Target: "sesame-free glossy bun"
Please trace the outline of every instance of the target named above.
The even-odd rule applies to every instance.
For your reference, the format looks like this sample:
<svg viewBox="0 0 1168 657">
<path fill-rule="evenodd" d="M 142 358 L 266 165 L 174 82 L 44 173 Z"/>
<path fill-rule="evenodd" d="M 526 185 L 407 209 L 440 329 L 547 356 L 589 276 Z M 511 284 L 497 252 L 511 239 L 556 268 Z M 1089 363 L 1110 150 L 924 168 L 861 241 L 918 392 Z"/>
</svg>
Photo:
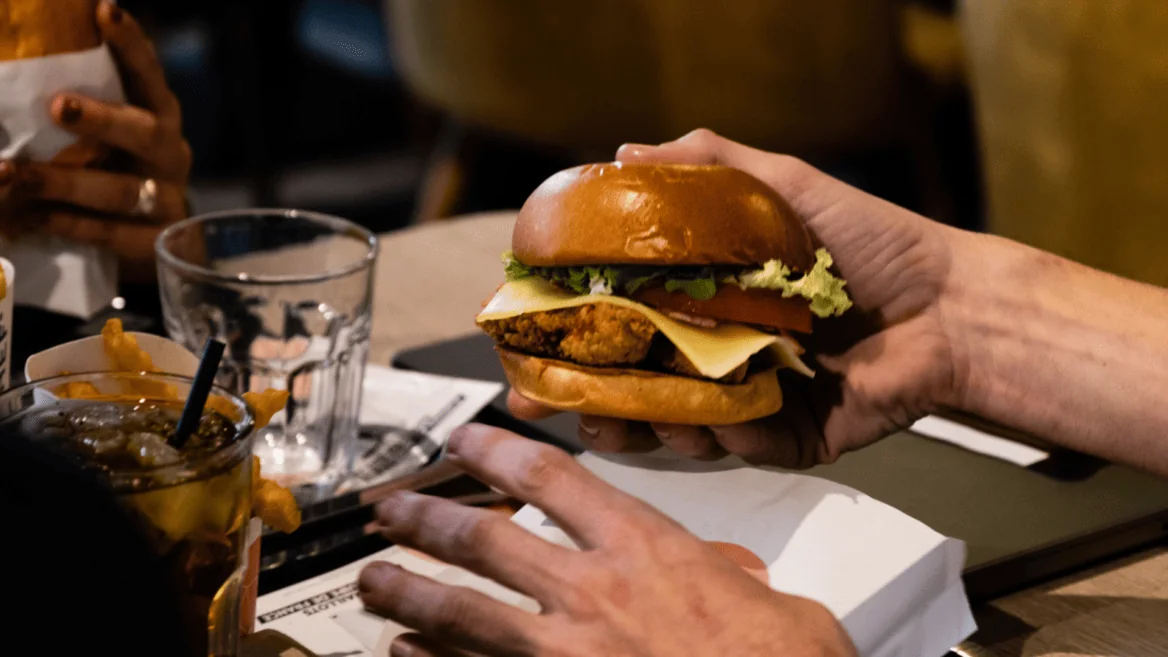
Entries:
<svg viewBox="0 0 1168 657">
<path fill-rule="evenodd" d="M 98 0 L 0 0 L 0 61 L 30 58 L 88 50 L 97 47 L 103 42 L 96 20 L 96 11 Z"/>
<path fill-rule="evenodd" d="M 633 369 L 589 367 L 568 362 L 522 354 L 496 345 L 505 373 L 514 390 L 528 399 L 554 409 L 637 421 L 694 425 L 725 425 L 741 423 L 771 415 L 781 409 L 783 397 L 775 368 L 754 372 L 741 384 L 724 384 L 711 381 Z"/>
<path fill-rule="evenodd" d="M 677 265 L 757 265 L 776 258 L 796 270 L 808 270 L 814 263 L 814 248 L 809 232 L 788 204 L 764 182 L 736 168 L 712 165 L 643 164 L 608 163 L 584 165 L 559 172 L 540 185 L 521 208 L 513 233 L 512 246 L 515 257 L 524 264 L 535 266 L 564 266 L 610 264 Z"/>
</svg>

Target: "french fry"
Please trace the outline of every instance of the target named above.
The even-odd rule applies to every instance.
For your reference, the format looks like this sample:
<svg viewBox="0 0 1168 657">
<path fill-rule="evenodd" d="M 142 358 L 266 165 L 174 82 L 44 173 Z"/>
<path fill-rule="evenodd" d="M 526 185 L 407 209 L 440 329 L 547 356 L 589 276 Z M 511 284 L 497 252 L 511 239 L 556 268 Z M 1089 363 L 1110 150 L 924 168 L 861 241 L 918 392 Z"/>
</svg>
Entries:
<svg viewBox="0 0 1168 657">
<path fill-rule="evenodd" d="M 301 511 L 295 499 L 289 490 L 270 480 L 262 478 L 260 461 L 258 457 L 253 456 L 253 514 L 258 517 L 267 525 L 281 532 L 290 533 L 298 529 L 301 523 Z"/>
<path fill-rule="evenodd" d="M 255 418 L 256 429 L 267 426 L 275 414 L 285 408 L 289 398 L 289 392 L 285 390 L 268 389 L 262 392 L 245 392 L 242 397 L 252 408 Z"/>
<path fill-rule="evenodd" d="M 56 390 L 58 396 L 65 399 L 92 399 L 100 397 L 102 395 L 93 384 L 88 382 L 77 381 L 64 384 Z"/>
</svg>

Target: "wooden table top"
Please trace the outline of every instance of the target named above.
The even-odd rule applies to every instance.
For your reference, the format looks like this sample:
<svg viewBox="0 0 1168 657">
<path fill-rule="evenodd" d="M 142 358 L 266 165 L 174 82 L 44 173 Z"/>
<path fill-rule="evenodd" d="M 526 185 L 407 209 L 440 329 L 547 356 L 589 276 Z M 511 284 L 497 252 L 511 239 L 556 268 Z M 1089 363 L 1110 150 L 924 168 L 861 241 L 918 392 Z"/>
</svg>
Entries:
<svg viewBox="0 0 1168 657">
<path fill-rule="evenodd" d="M 1157 548 L 994 601 L 975 610 L 981 630 L 958 650 L 969 657 L 1138 656 L 1168 655 L 1168 548 Z M 509 247 L 514 211 L 464 217 L 413 228 L 383 236 L 376 286 L 371 362 L 387 364 L 394 353 L 437 341 L 475 334 L 473 315 L 503 280 L 500 254 Z"/>
</svg>

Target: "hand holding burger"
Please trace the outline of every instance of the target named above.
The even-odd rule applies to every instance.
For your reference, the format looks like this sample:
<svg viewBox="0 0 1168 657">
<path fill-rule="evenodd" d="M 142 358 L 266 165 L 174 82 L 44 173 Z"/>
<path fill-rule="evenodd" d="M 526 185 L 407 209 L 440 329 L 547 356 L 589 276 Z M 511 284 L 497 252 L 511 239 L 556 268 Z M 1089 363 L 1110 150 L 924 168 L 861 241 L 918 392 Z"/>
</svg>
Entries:
<svg viewBox="0 0 1168 657">
<path fill-rule="evenodd" d="M 602 451 L 639 451 L 665 445 L 682 454 L 698 458 L 716 458 L 731 452 L 751 462 L 803 468 L 834 461 L 841 453 L 866 445 L 940 407 L 956 405 L 965 366 L 946 325 L 945 291 L 952 259 L 952 234 L 958 232 L 859 191 L 793 158 L 754 150 L 702 130 L 662 146 L 623 146 L 617 156 L 626 166 L 656 164 L 721 165 L 746 172 L 784 201 L 795 221 L 783 224 L 797 249 L 772 254 L 793 270 L 787 281 L 827 261 L 813 261 L 797 226 L 805 226 L 814 243 L 825 246 L 856 307 L 838 317 L 820 320 L 798 325 L 794 307 L 786 305 L 778 337 L 795 337 L 808 348 L 813 378 L 801 375 L 795 362 L 780 370 L 782 405 L 775 413 L 749 413 L 755 417 L 699 421 L 647 416 L 582 407 L 580 438 L 588 447 Z M 679 220 L 680 244 L 699 249 L 734 238 L 721 236 L 721 231 L 754 237 L 747 244 L 760 249 L 754 229 L 742 209 L 709 231 L 698 225 L 712 220 L 690 214 Z M 537 417 L 572 408 L 532 381 L 552 383 L 547 375 L 512 379 L 511 407 L 518 416 Z M 615 193 L 599 211 L 613 212 L 638 198 L 631 189 L 624 197 Z M 661 244 L 673 238 L 670 233 L 647 226 L 641 235 L 646 242 Z M 598 235 L 621 230 L 597 224 L 591 227 Z M 747 323 L 770 333 L 757 315 Z M 750 293 L 750 288 L 723 286 L 719 290 Z M 762 255 L 740 257 L 757 266 Z M 841 299 L 832 306 L 833 314 L 847 305 Z M 804 301 L 809 310 L 815 310 L 814 299 Z M 684 231 L 687 221 L 694 222 L 695 230 Z M 806 299 L 792 294 L 782 301 Z M 515 235 L 523 235 L 522 218 Z M 643 393 L 628 389 L 629 396 Z"/>
<path fill-rule="evenodd" d="M 149 40 L 131 16 L 109 0 L 12 0 L 0 9 L 0 60 L 14 60 L 85 51 L 107 42 L 117 62 L 129 104 L 110 104 L 67 90 L 53 98 L 48 109 L 54 123 L 80 139 L 50 162 L 0 161 L 0 220 L 6 233 L 43 232 L 70 240 L 110 248 L 120 255 L 127 275 L 139 278 L 153 275 L 153 242 L 162 227 L 186 216 L 186 191 L 192 155 L 182 133 L 180 106 L 168 85 Z"/>
</svg>

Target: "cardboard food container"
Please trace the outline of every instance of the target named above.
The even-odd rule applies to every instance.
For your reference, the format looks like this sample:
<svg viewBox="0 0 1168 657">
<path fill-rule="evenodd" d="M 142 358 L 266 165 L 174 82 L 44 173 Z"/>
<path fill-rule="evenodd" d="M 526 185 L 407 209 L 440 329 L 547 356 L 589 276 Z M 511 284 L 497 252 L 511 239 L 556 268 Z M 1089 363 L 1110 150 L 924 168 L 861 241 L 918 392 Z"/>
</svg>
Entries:
<svg viewBox="0 0 1168 657">
<path fill-rule="evenodd" d="M 59 376 L 65 371 L 73 374 L 110 371 L 115 367 L 105 350 L 105 340 L 100 334 L 62 344 L 30 356 L 25 363 L 24 373 L 27 381 L 31 382 L 42 379 Z M 125 332 L 137 340 L 138 346 L 152 357 L 156 369 L 162 372 L 190 377 L 194 376 L 198 367 L 198 358 L 179 343 L 154 335 L 136 332 Z"/>
<path fill-rule="evenodd" d="M 115 367 L 105 350 L 105 340 L 100 334 L 62 344 L 30 356 L 26 362 L 24 372 L 27 381 L 32 382 L 61 375 L 64 371 L 75 374 L 112 371 Z M 245 540 L 247 547 L 244 552 L 244 571 L 241 589 L 241 631 L 243 635 L 250 634 L 254 629 L 260 558 L 260 540 L 263 524 L 258 517 L 250 520 Z M 150 355 L 157 370 L 165 373 L 193 377 L 197 371 L 199 362 L 195 355 L 180 344 L 166 338 L 138 332 L 125 332 L 135 338 L 139 347 Z M 41 388 L 33 392 L 38 402 L 47 403 L 57 399 L 49 390 Z"/>
</svg>

